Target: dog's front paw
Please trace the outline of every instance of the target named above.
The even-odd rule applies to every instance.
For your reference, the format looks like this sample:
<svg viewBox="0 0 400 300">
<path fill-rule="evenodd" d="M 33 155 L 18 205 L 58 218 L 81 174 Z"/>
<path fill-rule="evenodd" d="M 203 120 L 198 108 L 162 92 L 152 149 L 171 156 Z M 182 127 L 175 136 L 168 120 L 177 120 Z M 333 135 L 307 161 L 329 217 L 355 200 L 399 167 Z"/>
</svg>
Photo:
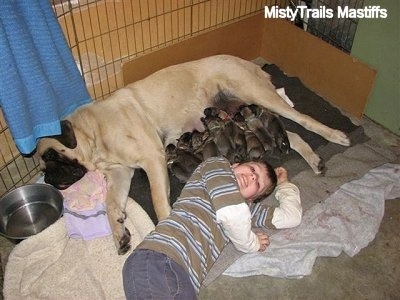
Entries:
<svg viewBox="0 0 400 300">
<path fill-rule="evenodd" d="M 130 243 L 131 239 L 131 235 L 129 230 L 126 227 L 123 236 L 120 238 L 119 243 L 118 253 L 119 255 L 123 255 L 129 251 L 131 247 Z"/>
<path fill-rule="evenodd" d="M 326 170 L 325 163 L 323 159 L 319 156 L 316 154 L 314 153 L 308 157 L 307 161 L 314 172 L 314 173 L 319 174 L 324 174 Z"/>
<path fill-rule="evenodd" d="M 313 171 L 318 174 L 324 175 L 326 171 L 325 161 L 321 158 L 319 157 L 320 160 L 319 161 L 317 167 L 317 171 Z"/>
</svg>

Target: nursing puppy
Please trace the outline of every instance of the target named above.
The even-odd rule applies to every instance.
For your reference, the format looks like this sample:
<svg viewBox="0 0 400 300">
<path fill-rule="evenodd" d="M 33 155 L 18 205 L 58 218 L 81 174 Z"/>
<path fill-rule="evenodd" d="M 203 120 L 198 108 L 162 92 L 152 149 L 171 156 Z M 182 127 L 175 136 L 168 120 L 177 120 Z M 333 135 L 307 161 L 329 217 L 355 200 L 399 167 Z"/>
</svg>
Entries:
<svg viewBox="0 0 400 300">
<path fill-rule="evenodd" d="M 236 57 L 225 55 L 219 55 L 168 67 L 117 91 L 105 100 L 99 101 L 80 107 L 67 117 L 63 125 L 71 129 L 57 137 L 42 138 L 38 143 L 37 154 L 42 158 L 41 165 L 45 173 L 46 181 L 64 188 L 66 184 L 71 184 L 71 180 L 59 180 L 59 170 L 55 166 L 59 164 L 71 164 L 70 172 L 75 174 L 74 181 L 82 175 L 82 170 L 99 170 L 106 176 L 107 184 L 106 207 L 115 243 L 119 254 L 125 254 L 130 247 L 130 235 L 124 224 L 125 208 L 132 177 L 136 168 L 142 168 L 147 174 L 149 180 L 153 205 L 159 221 L 170 214 L 168 171 L 165 156 L 165 147 L 172 142 L 174 145 L 183 132 L 203 131 L 204 127 L 200 120 L 206 107 L 214 106 L 214 96 L 221 92 L 245 100 L 247 104 L 255 104 L 266 108 L 279 115 L 292 120 L 332 142 L 347 146 L 351 144 L 348 138 L 343 132 L 328 127 L 306 115 L 302 114 L 289 106 L 276 92 L 269 75 L 253 63 Z M 302 139 L 288 137 L 293 149 L 304 151 L 303 155 L 314 171 L 318 172 L 320 160 Z M 300 143 L 299 147 L 293 147 L 293 143 Z M 47 155 L 50 150 L 53 155 Z"/>
<path fill-rule="evenodd" d="M 205 130 L 206 131 L 199 132 L 198 130 L 194 130 L 192 133 L 192 140 L 193 154 L 197 157 L 201 159 L 203 161 L 210 157 L 221 155 L 215 142 L 209 131 Z"/>
<path fill-rule="evenodd" d="M 262 126 L 265 131 L 263 134 L 266 134 L 271 140 L 274 149 L 278 149 L 282 153 L 288 153 L 290 149 L 290 144 L 287 133 L 283 123 L 277 115 L 266 109 L 258 105 L 253 104 L 248 106 L 254 117 L 261 122 Z M 259 126 L 260 124 L 256 122 L 255 126 Z"/>
<path fill-rule="evenodd" d="M 268 154 L 272 154 L 277 145 L 276 145 L 274 140 L 271 134 L 264 128 L 263 124 L 254 114 L 251 109 L 247 106 L 243 106 L 240 110 L 240 113 L 243 117 L 245 121 L 247 128 L 253 132 L 257 137 L 260 141 L 264 148 L 264 151 Z"/>
<path fill-rule="evenodd" d="M 237 113 L 234 117 L 234 122 L 244 131 L 246 142 L 246 149 L 247 159 L 250 160 L 256 160 L 260 159 L 265 156 L 265 151 L 264 147 L 262 143 L 255 134 L 255 133 L 248 128 L 245 120 L 243 116 L 239 113 Z"/>
<path fill-rule="evenodd" d="M 202 159 L 201 159 L 193 153 L 192 142 L 192 132 L 186 132 L 177 140 L 177 145 L 169 144 L 166 148 L 167 160 L 167 164 L 172 174 L 178 178 L 180 182 L 185 183 L 189 178 L 192 174 L 197 166 L 201 163 Z"/>
<path fill-rule="evenodd" d="M 231 144 L 234 149 L 233 162 L 241 162 L 247 158 L 247 144 L 245 135 L 245 131 L 235 123 L 226 111 L 220 110 L 217 115 L 223 120 L 224 124 L 224 135 L 228 136 L 230 140 Z"/>
<path fill-rule="evenodd" d="M 240 128 L 228 117 L 227 113 L 215 107 L 209 107 L 204 110 L 205 117 L 202 117 L 201 120 L 209 133 L 210 138 L 212 139 L 217 147 L 219 154 L 225 156 L 231 163 L 243 161 L 246 157 L 246 143 L 244 131 Z"/>
</svg>

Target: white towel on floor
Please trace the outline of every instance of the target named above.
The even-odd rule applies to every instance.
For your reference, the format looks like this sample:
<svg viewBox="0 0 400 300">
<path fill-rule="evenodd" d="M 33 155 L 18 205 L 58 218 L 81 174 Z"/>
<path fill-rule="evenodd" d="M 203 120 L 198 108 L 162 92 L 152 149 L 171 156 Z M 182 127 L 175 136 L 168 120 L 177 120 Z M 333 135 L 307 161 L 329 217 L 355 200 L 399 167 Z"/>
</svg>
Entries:
<svg viewBox="0 0 400 300">
<path fill-rule="evenodd" d="M 342 251 L 350 256 L 354 256 L 374 239 L 384 214 L 384 207 L 385 199 L 391 199 L 400 197 L 400 164 L 386 164 L 369 171 L 362 178 L 345 184 L 327 199 L 307 210 L 299 227 L 278 232 L 270 237 L 271 244 L 264 253 L 253 253 L 244 255 L 227 269 L 223 274 L 235 277 L 240 277 L 256 275 L 266 275 L 284 278 L 302 277 L 310 274 L 317 256 L 328 256 L 335 257 L 340 255 Z"/>
<path fill-rule="evenodd" d="M 131 251 L 124 255 L 118 255 L 112 236 L 101 237 L 89 241 L 69 238 L 63 217 L 55 223 L 40 233 L 25 240 L 16 245 L 9 257 L 5 272 L 3 293 L 5 299 L 115 299 L 125 299 L 122 283 L 122 267 L 127 256 Z M 133 248 L 141 242 L 145 235 L 154 229 L 154 225 L 149 217 L 139 205 L 130 198 L 126 207 L 127 217 L 125 224 L 132 234 L 131 244 Z"/>
</svg>

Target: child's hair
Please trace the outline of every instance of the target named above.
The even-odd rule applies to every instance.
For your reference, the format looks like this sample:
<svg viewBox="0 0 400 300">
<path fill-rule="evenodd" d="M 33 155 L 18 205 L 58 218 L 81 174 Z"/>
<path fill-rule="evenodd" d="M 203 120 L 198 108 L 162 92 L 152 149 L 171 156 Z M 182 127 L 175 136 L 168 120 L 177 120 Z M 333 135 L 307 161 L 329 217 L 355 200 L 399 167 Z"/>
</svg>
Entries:
<svg viewBox="0 0 400 300">
<path fill-rule="evenodd" d="M 273 192 L 277 185 L 277 177 L 276 173 L 274 169 L 267 161 L 263 159 L 260 159 L 255 161 L 262 163 L 266 166 L 266 169 L 267 175 L 271 182 L 271 186 L 267 190 L 264 195 L 259 196 L 258 198 L 253 201 L 253 203 L 257 203 L 264 199 L 270 194 Z"/>
</svg>

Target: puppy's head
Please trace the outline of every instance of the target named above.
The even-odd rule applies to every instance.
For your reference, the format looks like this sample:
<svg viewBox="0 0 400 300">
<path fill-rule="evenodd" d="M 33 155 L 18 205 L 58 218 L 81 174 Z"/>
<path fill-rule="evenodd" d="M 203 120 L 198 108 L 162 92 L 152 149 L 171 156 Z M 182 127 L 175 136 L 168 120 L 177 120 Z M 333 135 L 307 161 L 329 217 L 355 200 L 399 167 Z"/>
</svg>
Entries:
<svg viewBox="0 0 400 300">
<path fill-rule="evenodd" d="M 177 143 L 176 148 L 180 150 L 190 150 L 191 146 L 192 137 L 192 133 L 190 132 L 184 132 L 177 141 Z"/>
<path fill-rule="evenodd" d="M 247 129 L 246 128 L 246 123 L 244 117 L 240 114 L 242 113 L 238 112 L 233 116 L 233 121 L 243 130 Z"/>
<path fill-rule="evenodd" d="M 62 190 L 67 188 L 79 180 L 85 175 L 87 171 L 86 167 L 79 163 L 78 159 L 74 158 L 73 151 L 70 150 L 77 148 L 77 141 L 73 130 L 72 125 L 69 121 L 61 121 L 61 135 L 43 138 L 38 142 L 37 153 L 39 155 L 41 168 L 45 175 L 43 180 L 47 183 L 52 185 L 58 189 Z"/>
<path fill-rule="evenodd" d="M 274 138 L 276 146 L 280 151 L 281 153 L 288 154 L 290 150 L 290 143 L 284 126 L 282 122 L 278 116 L 272 113 L 271 114 L 271 119 L 269 123 L 269 125 L 267 129 Z"/>
<path fill-rule="evenodd" d="M 253 113 L 256 117 L 260 117 L 263 112 L 263 110 L 267 110 L 266 109 L 258 105 L 252 104 L 250 105 L 248 105 L 248 107 Z"/>
<path fill-rule="evenodd" d="M 241 115 L 242 115 L 245 120 L 246 121 L 250 121 L 256 118 L 256 116 L 250 106 L 242 106 L 239 111 Z"/>
<path fill-rule="evenodd" d="M 220 110 L 219 108 L 215 107 L 208 107 L 204 109 L 204 115 L 207 117 L 214 117 L 218 116 L 218 114 Z"/>
<path fill-rule="evenodd" d="M 165 147 L 166 157 L 167 164 L 169 164 L 173 162 L 176 159 L 177 155 L 176 150 L 176 146 L 173 144 L 168 144 L 166 148 Z"/>
<path fill-rule="evenodd" d="M 220 110 L 216 107 L 209 107 L 205 109 L 204 108 L 204 113 L 205 117 L 202 117 L 201 120 L 207 130 L 211 132 L 215 132 L 223 128 L 224 124 L 223 120 L 219 117 L 219 114 Z"/>
<path fill-rule="evenodd" d="M 196 130 L 195 129 L 192 133 L 192 146 L 194 150 L 196 150 L 200 148 L 203 145 L 204 141 L 207 136 L 207 132 L 200 132 Z"/>
</svg>

